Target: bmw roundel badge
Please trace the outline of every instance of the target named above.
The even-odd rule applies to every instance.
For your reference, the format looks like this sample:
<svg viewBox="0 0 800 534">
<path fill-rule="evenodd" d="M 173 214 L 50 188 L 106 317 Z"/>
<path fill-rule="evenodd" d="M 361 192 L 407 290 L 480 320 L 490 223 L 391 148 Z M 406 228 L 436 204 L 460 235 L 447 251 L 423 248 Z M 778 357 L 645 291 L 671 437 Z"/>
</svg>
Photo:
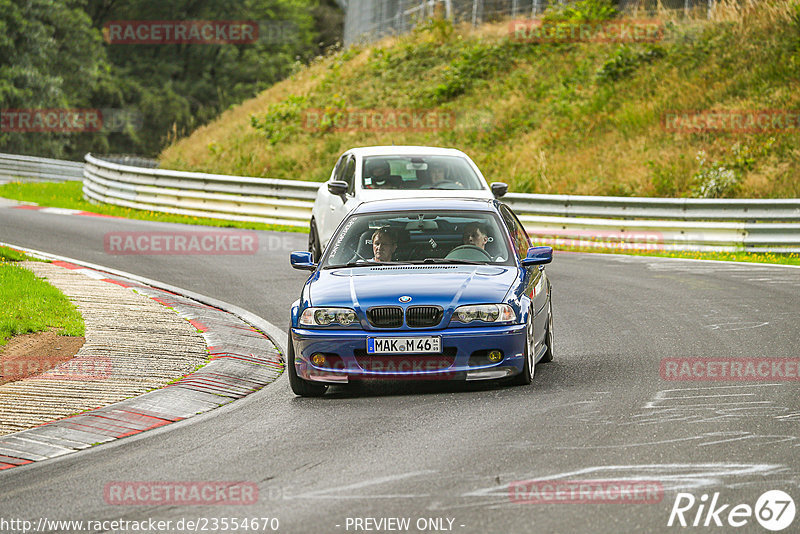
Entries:
<svg viewBox="0 0 800 534">
<path fill-rule="evenodd" d="M 411 301 L 413 299 L 409 296 L 402 296 L 397 300 L 402 303 L 407 303 Z"/>
</svg>

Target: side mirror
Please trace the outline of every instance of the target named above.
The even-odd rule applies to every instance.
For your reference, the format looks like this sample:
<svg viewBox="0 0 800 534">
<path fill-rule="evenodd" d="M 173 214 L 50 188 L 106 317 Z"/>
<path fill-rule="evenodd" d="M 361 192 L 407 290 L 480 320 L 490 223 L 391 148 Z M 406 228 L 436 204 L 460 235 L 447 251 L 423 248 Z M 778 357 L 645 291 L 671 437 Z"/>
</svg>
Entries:
<svg viewBox="0 0 800 534">
<path fill-rule="evenodd" d="M 338 180 L 334 180 L 329 182 L 328 183 L 328 191 L 332 194 L 337 196 L 341 196 L 345 195 L 349 187 L 348 183 L 344 181 Z"/>
<path fill-rule="evenodd" d="M 491 190 L 495 198 L 499 198 L 503 196 L 507 193 L 508 189 L 508 184 L 501 182 L 491 182 Z"/>
<path fill-rule="evenodd" d="M 312 253 L 307 251 L 293 251 L 290 256 L 290 263 L 293 268 L 303 270 L 316 270 L 317 264 L 313 262 Z"/>
<path fill-rule="evenodd" d="M 538 246 L 529 248 L 527 252 L 526 258 L 522 259 L 520 263 L 524 266 L 539 265 L 550 263 L 552 261 L 553 249 L 549 246 Z"/>
</svg>

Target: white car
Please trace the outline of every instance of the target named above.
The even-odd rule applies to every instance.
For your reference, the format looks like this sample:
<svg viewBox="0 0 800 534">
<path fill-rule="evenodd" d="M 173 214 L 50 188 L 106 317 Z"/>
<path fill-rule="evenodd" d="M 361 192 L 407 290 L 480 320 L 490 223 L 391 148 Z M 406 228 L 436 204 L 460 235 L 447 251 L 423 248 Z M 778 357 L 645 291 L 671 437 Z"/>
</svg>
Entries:
<svg viewBox="0 0 800 534">
<path fill-rule="evenodd" d="M 328 181 L 319 188 L 312 211 L 308 247 L 315 262 L 319 260 L 323 251 L 339 224 L 352 209 L 364 201 L 383 199 L 429 196 L 446 196 L 452 198 L 499 198 L 507 192 L 507 184 L 495 181 L 489 186 L 475 163 L 464 153 L 455 149 L 414 146 L 376 146 L 350 149 L 338 159 Z"/>
</svg>

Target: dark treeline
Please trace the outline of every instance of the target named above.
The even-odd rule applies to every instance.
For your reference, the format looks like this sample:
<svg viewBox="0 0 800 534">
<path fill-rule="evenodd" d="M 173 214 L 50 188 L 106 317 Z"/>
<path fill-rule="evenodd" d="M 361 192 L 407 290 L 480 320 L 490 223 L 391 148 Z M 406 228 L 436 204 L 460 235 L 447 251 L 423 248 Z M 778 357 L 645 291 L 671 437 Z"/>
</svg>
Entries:
<svg viewBox="0 0 800 534">
<path fill-rule="evenodd" d="M 0 152 L 45 156 L 78 160 L 87 152 L 155 156 L 167 143 L 192 131 L 232 105 L 237 104 L 291 74 L 295 68 L 341 41 L 343 15 L 332 0 L 71 0 L 0 0 L 0 111 L 3 115 L 0 130 Z M 253 21 L 259 25 L 258 39 L 246 44 L 109 44 L 107 24 L 117 21 L 147 21 Z M 69 113 L 59 115 L 62 121 L 53 129 L 53 111 L 44 123 L 45 110 L 100 110 L 103 126 L 97 131 L 70 132 L 54 131 L 92 119 L 89 111 L 79 117 Z"/>
</svg>

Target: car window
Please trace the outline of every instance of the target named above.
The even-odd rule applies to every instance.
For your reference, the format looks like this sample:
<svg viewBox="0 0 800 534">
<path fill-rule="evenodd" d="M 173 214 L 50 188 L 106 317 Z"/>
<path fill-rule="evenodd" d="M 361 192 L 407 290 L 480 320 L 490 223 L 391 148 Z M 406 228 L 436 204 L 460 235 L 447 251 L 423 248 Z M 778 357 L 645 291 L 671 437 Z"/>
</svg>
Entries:
<svg viewBox="0 0 800 534">
<path fill-rule="evenodd" d="M 346 160 L 347 162 L 348 156 L 346 155 L 341 156 L 336 165 L 334 170 L 333 177 L 334 180 L 343 180 L 343 176 L 346 165 Z"/>
<path fill-rule="evenodd" d="M 351 215 L 332 238 L 330 247 L 322 261 L 322 268 L 334 267 L 356 262 L 375 261 L 376 255 L 375 238 L 391 248 L 390 259 L 378 260 L 405 263 L 470 263 L 504 265 L 514 265 L 513 253 L 508 243 L 508 234 L 503 223 L 495 213 L 487 211 L 466 212 L 438 211 L 427 210 L 422 212 L 399 212 Z"/>
<path fill-rule="evenodd" d="M 385 188 L 390 189 L 407 189 L 411 190 L 424 189 L 477 190 L 486 190 L 484 182 L 475 172 L 467 159 L 459 156 L 422 156 L 404 155 L 402 156 L 369 156 L 364 158 L 363 187 L 367 189 Z"/>
<path fill-rule="evenodd" d="M 531 241 L 524 228 L 518 219 L 509 208 L 508 209 L 505 205 L 501 206 L 501 211 L 504 221 L 512 239 L 517 256 L 521 259 L 525 258 L 527 254 L 527 250 L 531 247 Z"/>
<path fill-rule="evenodd" d="M 348 194 L 353 194 L 354 190 L 355 164 L 355 156 L 350 156 L 347 161 L 342 179 L 348 183 Z"/>
</svg>

